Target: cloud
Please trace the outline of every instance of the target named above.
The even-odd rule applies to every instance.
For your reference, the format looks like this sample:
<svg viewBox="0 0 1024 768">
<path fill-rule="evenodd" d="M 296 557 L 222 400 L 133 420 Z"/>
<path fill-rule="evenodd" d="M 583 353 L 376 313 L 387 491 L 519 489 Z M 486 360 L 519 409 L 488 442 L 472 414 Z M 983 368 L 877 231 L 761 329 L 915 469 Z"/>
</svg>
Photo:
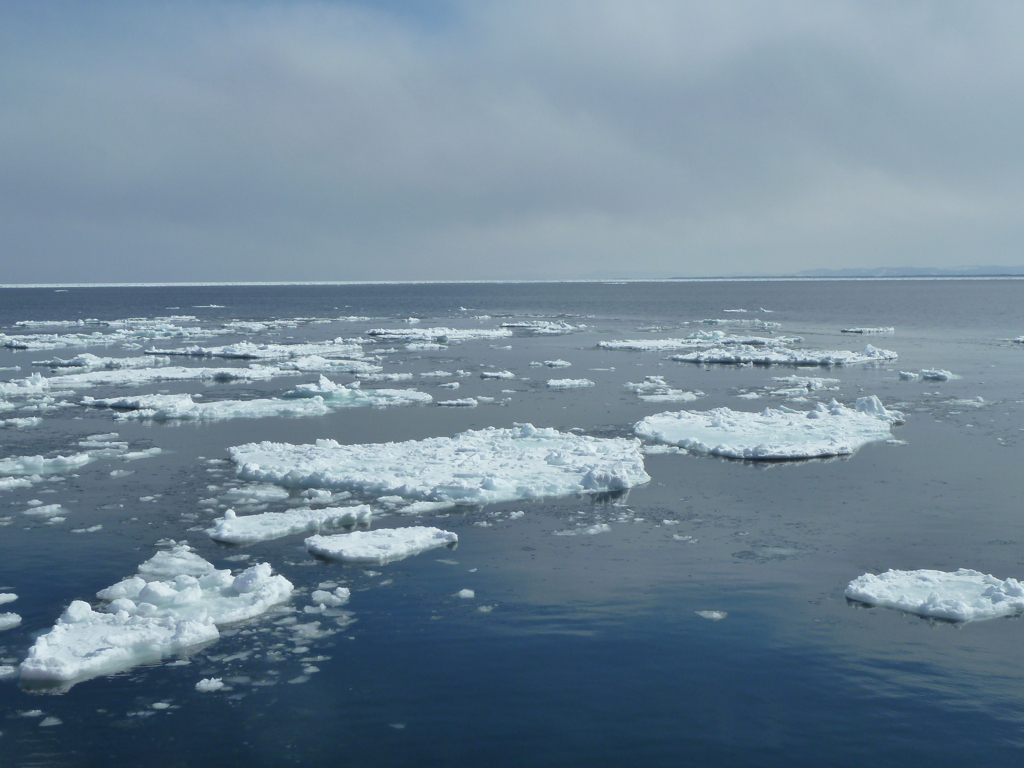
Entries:
<svg viewBox="0 0 1024 768">
<path fill-rule="evenodd" d="M 1024 160 L 1020 142 L 1024 56 L 1018 44 L 1024 9 L 1012 4 L 787 2 L 781 3 L 397 3 L 291 2 L 173 3 L 136 3 L 10 4 L 0 11 L 0 68 L 5 98 L 0 104 L 0 228 L 9 280 L 161 280 L 571 277 L 609 270 L 629 274 L 714 274 L 887 264 L 1018 263 Z"/>
</svg>

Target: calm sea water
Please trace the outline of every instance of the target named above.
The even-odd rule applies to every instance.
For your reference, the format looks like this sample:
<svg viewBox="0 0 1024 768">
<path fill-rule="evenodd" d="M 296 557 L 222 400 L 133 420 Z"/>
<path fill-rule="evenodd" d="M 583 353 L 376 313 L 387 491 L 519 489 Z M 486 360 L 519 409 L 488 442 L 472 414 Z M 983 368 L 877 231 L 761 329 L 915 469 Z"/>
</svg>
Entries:
<svg viewBox="0 0 1024 768">
<path fill-rule="evenodd" d="M 490 396 L 500 401 L 470 409 L 423 407 L 342 410 L 320 418 L 237 420 L 181 425 L 113 421 L 108 411 L 84 409 L 79 399 L 129 393 L 105 388 L 79 391 L 36 427 L 0 430 L 0 457 L 65 452 L 86 435 L 115 431 L 134 448 L 161 447 L 163 454 L 131 463 L 132 475 L 110 477 L 124 462 L 97 460 L 61 482 L 0 493 L 0 581 L 24 623 L 0 634 L 0 663 L 17 663 L 65 607 L 133 573 L 164 539 L 186 540 L 219 568 L 267 560 L 304 594 L 326 580 L 351 587 L 350 623 L 323 621 L 323 633 L 297 642 L 289 614 L 275 614 L 248 622 L 185 657 L 81 683 L 64 693 L 39 693 L 0 681 L 0 766 L 181 765 L 494 766 L 713 765 L 717 766 L 1020 765 L 1024 758 L 1024 626 L 1018 618 L 958 625 L 850 604 L 842 591 L 855 576 L 895 568 L 972 568 L 999 576 L 1024 577 L 1021 452 L 1024 429 L 1024 346 L 1010 341 L 1024 332 L 1024 282 L 1019 280 L 494 284 L 0 290 L 0 332 L 25 333 L 15 321 L 195 315 L 205 328 L 232 320 L 331 319 L 247 337 L 239 334 L 179 344 L 330 339 L 420 318 L 420 326 L 491 327 L 509 319 L 561 319 L 582 328 L 568 335 L 470 341 L 438 350 L 386 354 L 385 372 L 471 369 L 455 393 L 418 380 L 413 385 L 436 398 Z M 503 504 L 420 521 L 459 533 L 459 545 L 371 569 L 313 560 L 297 536 L 240 549 L 217 546 L 201 531 L 216 514 L 199 503 L 235 483 L 225 449 L 254 439 L 304 443 L 328 436 L 346 444 L 415 439 L 525 421 L 600 436 L 625 436 L 644 415 L 685 407 L 757 410 L 785 402 L 780 397 L 736 398 L 793 373 L 839 378 L 842 402 L 873 393 L 908 417 L 893 433 L 903 444 L 872 443 L 848 459 L 763 465 L 683 455 L 649 455 L 650 483 L 618 498 L 577 498 Z M 769 319 L 815 348 L 857 349 L 869 342 L 900 353 L 894 364 L 816 370 L 680 365 L 659 354 L 600 350 L 600 339 L 678 337 L 703 318 Z M 242 384 L 164 384 L 128 392 L 202 392 L 206 399 L 258 397 L 315 377 Z M 99 347 L 39 352 L 0 351 L 0 380 L 27 376 L 35 360 L 79 354 L 133 356 L 141 349 Z M 651 374 L 707 394 L 691 405 L 644 403 L 622 386 Z M 19 514 L 33 498 L 68 508 L 67 521 L 52 526 Z M 960 377 L 946 382 L 900 381 L 898 370 L 948 369 Z M 545 378 L 591 378 L 587 390 L 549 391 Z M 896 326 L 895 335 L 862 337 L 839 333 L 854 326 Z M 489 365 L 514 371 L 515 381 L 482 380 L 474 373 Z M 229 684 L 222 692 L 197 693 L 195 682 L 216 675 Z M 596 535 L 556 535 L 604 521 L 612 530 Z M 566 359 L 573 367 L 550 371 L 529 362 Z M 717 622 L 696 612 L 727 611 Z M 373 525 L 410 524 L 391 516 Z"/>
</svg>

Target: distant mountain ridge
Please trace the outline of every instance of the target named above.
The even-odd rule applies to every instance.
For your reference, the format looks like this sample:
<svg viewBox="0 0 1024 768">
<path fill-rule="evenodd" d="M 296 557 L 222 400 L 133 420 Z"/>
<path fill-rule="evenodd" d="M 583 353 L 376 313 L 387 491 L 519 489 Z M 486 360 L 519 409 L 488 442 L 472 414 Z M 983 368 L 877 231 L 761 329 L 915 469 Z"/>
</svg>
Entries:
<svg viewBox="0 0 1024 768">
<path fill-rule="evenodd" d="M 938 277 L 947 276 L 968 277 L 999 276 L 1017 276 L 1024 275 L 1024 266 L 975 266 L 971 267 L 940 268 L 930 267 L 892 267 L 829 269 L 815 269 L 798 272 L 792 275 L 798 277 Z"/>
</svg>

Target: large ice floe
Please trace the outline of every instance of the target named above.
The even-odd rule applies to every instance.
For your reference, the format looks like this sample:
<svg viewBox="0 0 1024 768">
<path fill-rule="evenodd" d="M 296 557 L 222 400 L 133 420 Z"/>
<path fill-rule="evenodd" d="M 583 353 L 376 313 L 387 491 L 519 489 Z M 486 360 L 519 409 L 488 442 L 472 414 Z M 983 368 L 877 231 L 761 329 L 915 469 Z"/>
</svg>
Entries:
<svg viewBox="0 0 1024 768">
<path fill-rule="evenodd" d="M 269 563 L 255 564 L 236 576 L 228 570 L 218 570 L 181 543 L 169 552 L 162 552 L 139 567 L 139 574 L 96 593 L 105 602 L 97 611 L 85 601 L 73 601 L 49 632 L 37 638 L 20 667 L 22 681 L 73 684 L 98 675 L 110 674 L 145 663 L 155 663 L 166 656 L 218 638 L 218 626 L 249 619 L 290 598 L 294 586 L 282 576 L 273 574 Z"/>
<path fill-rule="evenodd" d="M 272 512 L 238 517 L 232 509 L 226 511 L 223 517 L 215 520 L 212 527 L 207 530 L 207 534 L 216 541 L 233 544 L 248 544 L 280 538 L 301 533 L 315 533 L 327 528 L 334 528 L 369 522 L 371 518 L 371 508 L 367 505 L 344 507 L 330 507 L 318 509 L 293 509 L 281 512 Z"/>
<path fill-rule="evenodd" d="M 456 534 L 432 527 L 406 527 L 371 531 L 355 531 L 351 533 L 326 536 L 318 535 L 307 538 L 305 542 L 308 551 L 316 556 L 353 563 L 376 564 L 381 565 L 408 557 L 436 547 L 455 545 L 459 539 Z"/>
<path fill-rule="evenodd" d="M 852 409 L 833 400 L 827 405 L 819 403 L 810 412 L 786 408 L 766 409 L 760 413 L 740 412 L 725 408 L 702 411 L 667 412 L 647 417 L 633 427 L 637 435 L 659 442 L 677 446 L 692 452 L 746 460 L 784 460 L 816 458 L 851 454 L 868 442 L 890 439 L 890 425 L 902 422 L 902 414 L 885 409 L 877 396 L 860 397 Z"/>
<path fill-rule="evenodd" d="M 32 365 L 36 366 L 54 368 L 76 368 L 90 370 L 96 370 L 100 369 L 113 370 L 131 368 L 151 368 L 155 365 L 169 362 L 169 358 L 165 357 L 142 356 L 118 358 L 112 357 L 100 357 L 86 352 L 69 359 L 55 358 L 47 360 L 32 361 Z"/>
<path fill-rule="evenodd" d="M 327 358 L 362 358 L 362 348 L 356 343 L 340 338 L 333 340 L 309 343 L 279 344 L 268 343 L 260 344 L 246 341 L 224 346 L 210 347 L 195 346 L 170 349 L 147 349 L 145 354 L 203 357 L 248 360 L 274 360 L 315 356 Z"/>
<path fill-rule="evenodd" d="M 433 398 L 430 394 L 411 389 L 361 389 L 361 385 L 358 381 L 343 385 L 338 384 L 321 375 L 316 383 L 303 384 L 283 394 L 284 398 L 320 398 L 333 407 L 383 406 L 396 405 L 423 404 L 432 402 Z"/>
<path fill-rule="evenodd" d="M 320 397 L 303 400 L 289 400 L 273 398 L 246 400 L 226 400 L 207 402 L 194 402 L 193 395 L 185 394 L 163 395 L 162 394 L 99 399 L 84 396 L 83 404 L 109 408 L 119 411 L 118 419 L 141 419 L 159 421 L 184 420 L 212 420 L 236 418 L 263 418 L 279 416 L 301 417 L 323 415 L 331 410 Z"/>
<path fill-rule="evenodd" d="M 669 357 L 673 361 L 684 362 L 720 364 L 787 365 L 804 366 L 828 366 L 897 360 L 897 353 L 867 345 L 862 352 L 842 350 L 827 350 L 776 348 L 769 349 L 745 345 L 737 345 L 729 347 L 717 347 Z"/>
<path fill-rule="evenodd" d="M 510 429 L 491 428 L 467 431 L 454 436 L 396 443 L 342 445 L 333 440 L 320 440 L 310 446 L 268 442 L 246 444 L 228 449 L 240 477 L 292 487 L 326 488 L 378 495 L 396 495 L 413 500 L 476 504 L 622 490 L 649 482 L 638 440 L 587 437 L 521 423 Z"/>
<path fill-rule="evenodd" d="M 503 328 L 516 329 L 526 331 L 534 335 L 560 335 L 570 333 L 577 329 L 573 325 L 560 321 L 532 320 L 505 321 L 499 325 Z"/>
<path fill-rule="evenodd" d="M 776 337 L 738 336 L 727 334 L 722 331 L 702 331 L 695 332 L 684 338 L 652 339 L 609 341 L 600 341 L 597 346 L 602 349 L 636 351 L 665 351 L 681 349 L 729 347 L 733 346 L 774 348 L 787 346 L 804 340 L 800 337 Z"/>
<path fill-rule="evenodd" d="M 36 373 L 28 377 L 0 383 L 0 397 L 14 397 L 27 398 L 43 396 L 51 392 L 103 386 L 127 387 L 174 381 L 261 381 L 283 376 L 300 375 L 303 371 L 285 369 L 281 367 L 258 365 L 247 367 L 220 367 L 214 368 L 173 366 L 130 369 L 105 369 L 46 377 Z"/>
<path fill-rule="evenodd" d="M 1024 586 L 1014 578 L 1001 579 L 969 569 L 960 569 L 954 572 L 923 569 L 906 571 L 890 570 L 878 575 L 866 574 L 851 581 L 845 592 L 847 598 L 869 604 L 897 609 L 922 616 L 966 622 L 1009 616 L 1024 613 Z"/>
<path fill-rule="evenodd" d="M 423 329 L 418 328 L 392 329 L 379 328 L 366 331 L 366 335 L 378 340 L 416 342 L 431 342 L 441 344 L 460 342 L 473 339 L 487 339 L 509 337 L 513 335 L 513 331 L 507 328 L 493 329 L 457 329 L 445 327 L 434 327 Z"/>
</svg>

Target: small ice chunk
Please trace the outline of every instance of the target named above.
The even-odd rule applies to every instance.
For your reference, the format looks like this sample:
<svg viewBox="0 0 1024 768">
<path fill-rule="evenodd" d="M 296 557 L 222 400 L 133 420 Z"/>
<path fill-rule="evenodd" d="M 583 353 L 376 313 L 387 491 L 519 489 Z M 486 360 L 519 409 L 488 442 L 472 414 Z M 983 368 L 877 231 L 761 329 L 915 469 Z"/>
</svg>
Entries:
<svg viewBox="0 0 1024 768">
<path fill-rule="evenodd" d="M 17 600 L 18 596 L 13 593 L 0 593 L 0 605 Z"/>
<path fill-rule="evenodd" d="M 485 379 L 500 379 L 504 380 L 517 378 L 513 372 L 506 370 L 502 370 L 500 371 L 482 371 L 480 374 L 480 378 Z"/>
<path fill-rule="evenodd" d="M 1 631 L 13 628 L 19 625 L 22 620 L 21 616 L 15 613 L 0 613 L 0 631 Z"/>
<path fill-rule="evenodd" d="M 848 598 L 869 604 L 898 609 L 918 615 L 966 622 L 996 618 L 1024 613 L 1024 585 L 1012 577 L 1004 580 L 969 569 L 960 569 L 955 572 L 922 569 L 908 571 L 890 570 L 878 575 L 866 574 L 851 581 L 845 592 Z"/>
<path fill-rule="evenodd" d="M 728 613 L 724 611 L 710 610 L 702 610 L 694 612 L 699 616 L 706 619 L 714 621 L 718 621 L 727 618 Z"/>
<path fill-rule="evenodd" d="M 464 599 L 471 599 L 475 598 L 475 591 L 471 589 L 466 588 L 459 591 L 457 594 L 458 597 Z"/>
<path fill-rule="evenodd" d="M 212 692 L 224 688 L 225 684 L 222 679 L 223 678 L 204 678 L 195 684 L 195 689 L 199 692 Z"/>
<path fill-rule="evenodd" d="M 307 538 L 305 543 L 309 552 L 325 558 L 354 563 L 386 564 L 436 547 L 453 545 L 459 540 L 456 534 L 431 527 L 408 527 L 370 531 L 355 531 L 351 533 L 328 536 L 319 535 Z"/>
<path fill-rule="evenodd" d="M 550 379 L 546 382 L 546 386 L 551 389 L 561 390 L 585 388 L 596 386 L 594 382 L 588 379 L 582 379 Z"/>
<path fill-rule="evenodd" d="M 343 587 L 338 587 L 331 591 L 324 589 L 314 590 L 311 595 L 311 600 L 316 604 L 328 607 L 336 607 L 344 604 L 348 602 L 350 598 L 350 589 Z"/>
</svg>

